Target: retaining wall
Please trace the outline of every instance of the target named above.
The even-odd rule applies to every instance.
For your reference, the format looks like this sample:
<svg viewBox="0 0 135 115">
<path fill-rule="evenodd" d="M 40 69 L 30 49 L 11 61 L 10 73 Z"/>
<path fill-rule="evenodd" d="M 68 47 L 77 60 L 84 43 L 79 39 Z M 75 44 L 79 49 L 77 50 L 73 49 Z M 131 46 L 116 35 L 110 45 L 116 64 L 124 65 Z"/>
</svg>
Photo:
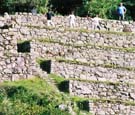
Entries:
<svg viewBox="0 0 135 115">
<path fill-rule="evenodd" d="M 51 58 L 52 62 L 51 68 L 51 72 L 62 76 L 66 78 L 71 78 L 75 80 L 70 82 L 70 92 L 72 95 L 76 95 L 84 97 L 93 97 L 100 98 L 104 96 L 108 99 L 117 98 L 121 100 L 125 100 L 135 102 L 135 90 L 134 85 L 129 84 L 134 84 L 135 80 L 135 74 L 134 70 L 135 64 L 134 57 L 135 57 L 134 53 L 135 41 L 134 43 L 135 33 L 121 33 L 123 30 L 126 23 L 134 30 L 134 22 L 124 22 L 118 21 L 102 20 L 101 25 L 102 26 L 101 30 L 108 30 L 106 31 L 91 31 L 92 23 L 90 19 L 77 17 L 77 24 L 76 28 L 68 28 L 68 22 L 67 17 L 54 17 L 56 28 L 46 27 L 46 20 L 44 16 L 40 15 L 34 16 L 30 14 L 24 14 L 12 16 L 13 20 L 13 28 L 0 29 L 0 73 L 0 81 L 15 80 L 29 78 L 36 75 L 42 74 L 41 68 L 37 65 L 36 58 L 42 57 L 43 58 Z M 109 115 L 113 114 L 124 115 L 134 115 L 135 109 L 133 105 L 127 106 L 118 103 L 116 107 L 114 104 L 105 103 L 101 104 L 97 102 L 95 105 L 95 109 L 93 109 L 95 115 Z M 30 43 L 29 52 L 18 52 L 18 44 L 25 42 L 26 39 Z M 78 79 L 83 80 L 88 82 L 80 82 L 79 83 Z M 65 58 L 64 61 L 56 58 L 61 58 Z"/>
</svg>

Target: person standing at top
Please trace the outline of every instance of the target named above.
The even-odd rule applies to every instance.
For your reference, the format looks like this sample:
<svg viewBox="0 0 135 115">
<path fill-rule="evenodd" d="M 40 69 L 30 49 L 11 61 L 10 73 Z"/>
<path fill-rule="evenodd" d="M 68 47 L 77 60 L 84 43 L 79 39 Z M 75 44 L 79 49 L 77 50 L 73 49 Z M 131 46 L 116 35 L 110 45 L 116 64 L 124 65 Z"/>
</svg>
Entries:
<svg viewBox="0 0 135 115">
<path fill-rule="evenodd" d="M 47 21 L 47 26 L 51 26 L 51 24 L 54 28 L 54 23 L 52 21 L 52 17 L 53 15 L 51 11 L 50 10 L 46 13 Z"/>
<path fill-rule="evenodd" d="M 68 19 L 69 17 L 69 24 L 71 28 L 74 27 L 75 27 L 75 21 L 76 19 L 73 11 L 69 16 Z"/>
<path fill-rule="evenodd" d="M 121 2 L 118 8 L 117 7 L 117 11 L 119 19 L 120 20 L 124 20 L 125 19 L 126 7 L 122 5 L 124 4 L 122 3 Z"/>
<path fill-rule="evenodd" d="M 98 17 L 100 16 L 96 15 L 97 16 L 91 19 L 92 21 L 92 29 L 97 30 L 97 29 L 100 30 L 101 29 L 100 22 L 102 19 Z"/>
</svg>

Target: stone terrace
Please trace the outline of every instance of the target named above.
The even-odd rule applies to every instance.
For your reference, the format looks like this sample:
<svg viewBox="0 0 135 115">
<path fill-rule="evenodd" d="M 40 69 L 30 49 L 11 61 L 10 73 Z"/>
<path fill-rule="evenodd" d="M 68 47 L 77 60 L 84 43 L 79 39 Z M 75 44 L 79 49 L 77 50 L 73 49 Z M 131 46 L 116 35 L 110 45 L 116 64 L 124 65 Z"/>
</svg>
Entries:
<svg viewBox="0 0 135 115">
<path fill-rule="evenodd" d="M 95 31 L 91 29 L 91 23 L 89 19 L 83 18 L 77 18 L 77 28 L 68 28 L 68 23 L 65 17 L 54 17 L 56 26 L 55 28 L 50 27 L 46 27 L 46 22 L 45 17 L 41 15 L 35 16 L 24 14 L 13 16 L 16 20 L 16 22 L 12 22 L 14 26 L 12 27 L 14 28 L 2 29 L 0 31 L 1 44 L 0 49 L 1 51 L 0 56 L 1 62 L 0 75 L 1 73 L 0 81 L 2 82 L 8 80 L 15 80 L 29 78 L 34 75 L 41 75 L 45 77 L 46 75 L 36 63 L 36 59 L 41 58 L 47 60 L 51 60 L 51 68 L 49 68 L 52 73 L 59 75 L 69 80 L 69 93 L 73 96 L 77 96 L 85 98 L 92 101 L 92 104 L 89 104 L 89 110 L 95 115 L 135 115 L 135 59 L 135 43 L 134 41 L 135 37 L 135 33 L 122 33 L 125 24 L 129 24 L 134 30 L 134 22 L 123 22 L 107 20 L 103 20 L 102 25 L 102 31 Z M 24 43 L 24 50 L 28 51 L 22 51 Z M 114 25 L 118 25 L 117 27 L 113 27 Z M 106 25 L 107 29 L 105 27 Z"/>
</svg>

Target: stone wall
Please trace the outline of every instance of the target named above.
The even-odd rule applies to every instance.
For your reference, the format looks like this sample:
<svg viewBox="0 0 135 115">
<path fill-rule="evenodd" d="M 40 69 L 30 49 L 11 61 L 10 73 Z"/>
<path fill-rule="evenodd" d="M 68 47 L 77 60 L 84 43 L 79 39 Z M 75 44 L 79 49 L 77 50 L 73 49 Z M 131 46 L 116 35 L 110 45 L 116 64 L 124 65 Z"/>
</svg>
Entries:
<svg viewBox="0 0 135 115">
<path fill-rule="evenodd" d="M 36 66 L 36 64 L 34 60 L 36 59 L 32 58 L 32 56 L 28 54 L 7 54 L 0 57 L 1 62 L 0 60 L 0 82 L 7 81 L 15 81 L 21 79 L 27 79 L 33 77 L 35 75 L 39 75 L 37 69 L 38 71 L 38 66 Z"/>
<path fill-rule="evenodd" d="M 109 48 L 104 49 L 104 47 L 98 47 L 98 45 L 92 46 L 77 46 L 77 44 L 75 43 L 73 44 L 72 42 L 71 46 L 69 45 L 65 45 L 64 42 L 62 46 L 60 43 L 42 43 L 37 41 L 35 44 L 33 41 L 32 46 L 32 50 L 38 53 L 37 54 L 37 55 L 43 57 L 60 57 L 60 56 L 66 59 L 70 59 L 78 61 L 86 62 L 97 65 L 102 65 L 111 64 L 116 65 L 120 67 L 127 67 L 134 68 L 135 66 L 135 62 L 134 57 L 135 59 L 135 53 L 128 51 L 127 52 L 123 50 L 124 51 L 118 51 L 114 49 L 110 50 Z"/>
<path fill-rule="evenodd" d="M 121 32 L 127 23 L 134 31 L 134 22 L 125 22 L 106 20 L 102 20 L 101 25 L 103 30 L 108 30 L 106 31 L 91 31 L 92 23 L 90 19 L 77 17 L 77 28 L 68 28 L 68 21 L 67 17 L 57 16 L 53 18 L 56 26 L 55 28 L 51 27 L 46 27 L 46 18 L 42 15 L 29 15 L 24 13 L 16 16 L 12 16 L 12 21 L 13 27 L 11 28 L 0 29 L 0 77 L 1 82 L 9 80 L 15 81 L 14 80 L 30 78 L 30 77 L 40 75 L 46 75 L 37 64 L 36 59 L 42 57 L 42 58 L 51 60 L 52 64 L 50 69 L 52 73 L 55 73 L 71 80 L 69 89 L 71 94 L 84 97 L 95 98 L 100 98 L 105 97 L 109 100 L 118 98 L 117 99 L 135 102 L 135 89 L 133 84 L 135 83 L 135 59 L 134 61 L 135 55 L 134 53 L 135 49 L 135 41 L 134 43 L 135 33 L 125 33 Z M 101 115 L 110 115 L 114 113 L 120 115 L 133 115 L 129 113 L 135 112 L 135 106 L 126 106 L 119 103 L 117 107 L 115 104 L 103 103 L 103 104 L 96 102 L 94 111 L 96 115 L 100 115 L 100 108 L 105 113 Z M 30 44 L 30 52 L 18 52 L 18 44 L 29 40 Z M 0 19 L 0 21 L 4 19 Z"/>
<path fill-rule="evenodd" d="M 21 79 L 26 79 L 30 78 L 34 76 L 38 76 L 44 73 L 44 72 L 41 71 L 39 65 L 36 64 L 36 56 L 33 55 L 29 53 L 21 53 L 16 50 L 18 50 L 17 45 L 17 41 L 16 37 L 18 36 L 18 31 L 20 31 L 16 28 L 10 28 L 6 29 L 0 29 L 0 82 L 7 81 L 13 81 Z"/>
<path fill-rule="evenodd" d="M 64 28 L 49 28 L 27 27 L 29 26 L 21 27 L 20 25 L 20 27 L 12 29 L 6 30 L 8 29 L 2 30 L 1 31 L 5 33 L 7 33 L 6 32 L 13 37 L 14 37 L 14 40 L 18 39 L 27 40 L 32 39 L 47 38 L 47 39 L 55 41 L 64 43 L 64 44 L 68 43 L 73 44 L 84 45 L 88 45 L 88 44 L 101 46 L 106 47 L 104 46 L 115 47 L 113 48 L 118 47 L 117 49 L 122 48 L 120 47 L 126 48 L 130 47 L 134 47 L 135 45 L 134 39 L 135 35 L 134 33 L 130 33 L 110 32 L 106 32 L 98 31 L 100 32 L 90 31 L 82 31 L 78 29 L 72 29 L 72 30 Z"/>
<path fill-rule="evenodd" d="M 32 15 L 30 12 L 29 14 L 25 13 L 21 13 L 19 14 L 14 15 L 16 16 L 12 16 L 12 17 L 17 20 L 16 21 L 18 24 L 25 25 L 27 24 L 41 26 L 41 27 L 45 25 L 46 25 L 46 19 L 45 15 L 38 14 L 36 15 Z M 127 25 L 133 30 L 131 31 L 135 31 L 135 23 L 132 21 L 125 21 L 111 20 L 103 19 L 100 24 L 101 28 L 101 30 L 119 31 L 123 31 L 123 30 L 125 26 L 126 25 Z M 76 27 L 78 28 L 93 29 L 92 27 L 93 23 L 90 17 L 88 18 L 84 17 L 80 17 L 76 16 Z M 52 19 L 56 27 L 69 27 L 69 21 L 68 16 L 54 16 Z"/>
<path fill-rule="evenodd" d="M 74 96 L 78 96 L 78 95 L 82 97 L 89 98 L 97 98 L 110 99 L 108 100 L 114 99 L 126 101 L 128 100 L 129 101 L 135 101 L 135 90 L 134 85 L 130 85 L 125 83 L 118 83 L 120 84 L 114 83 L 115 84 L 108 82 L 102 82 L 86 81 L 80 81 L 74 80 L 76 81 L 70 80 L 69 85 L 69 87 L 70 91 L 69 89 L 70 94 Z"/>
<path fill-rule="evenodd" d="M 59 75 L 69 79 L 70 78 L 72 78 L 84 80 L 89 80 L 102 81 L 119 82 L 134 83 L 135 81 L 134 75 L 135 77 L 135 72 L 133 71 L 125 70 L 121 68 L 117 69 L 119 68 L 114 69 L 116 68 L 103 67 L 99 66 L 95 66 L 89 65 L 91 66 L 87 66 L 84 64 L 73 64 L 59 61 L 59 62 L 56 61 L 52 61 L 52 63 L 51 67 L 52 73 L 55 73 Z"/>
<path fill-rule="evenodd" d="M 93 102 L 90 101 L 89 104 L 90 111 L 94 114 L 92 115 L 134 115 L 135 113 L 135 107 L 130 105 L 125 105 L 121 103 L 117 102 L 119 103 L 103 102 L 105 103 L 98 101 L 100 102 L 94 102 L 94 105 Z"/>
</svg>

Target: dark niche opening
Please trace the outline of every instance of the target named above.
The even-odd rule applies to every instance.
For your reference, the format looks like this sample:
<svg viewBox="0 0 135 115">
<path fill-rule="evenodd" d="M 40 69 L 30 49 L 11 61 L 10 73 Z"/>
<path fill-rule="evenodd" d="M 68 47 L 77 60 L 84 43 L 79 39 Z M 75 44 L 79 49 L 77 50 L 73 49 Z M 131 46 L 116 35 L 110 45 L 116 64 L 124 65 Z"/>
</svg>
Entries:
<svg viewBox="0 0 135 115">
<path fill-rule="evenodd" d="M 67 81 L 62 81 L 62 82 L 58 84 L 58 87 L 60 91 L 69 93 L 69 81 L 65 80 Z"/>
<path fill-rule="evenodd" d="M 89 111 L 90 111 L 89 105 L 89 101 L 87 100 L 83 100 L 85 101 L 78 101 L 77 104 L 80 110 Z"/>
<path fill-rule="evenodd" d="M 23 41 L 25 42 L 17 43 L 17 51 L 20 52 L 25 53 L 30 52 L 31 46 L 30 45 L 30 41 Z"/>
<path fill-rule="evenodd" d="M 46 71 L 49 75 L 51 72 L 51 60 L 45 60 L 41 62 L 40 63 L 40 68 L 44 71 Z"/>
</svg>

